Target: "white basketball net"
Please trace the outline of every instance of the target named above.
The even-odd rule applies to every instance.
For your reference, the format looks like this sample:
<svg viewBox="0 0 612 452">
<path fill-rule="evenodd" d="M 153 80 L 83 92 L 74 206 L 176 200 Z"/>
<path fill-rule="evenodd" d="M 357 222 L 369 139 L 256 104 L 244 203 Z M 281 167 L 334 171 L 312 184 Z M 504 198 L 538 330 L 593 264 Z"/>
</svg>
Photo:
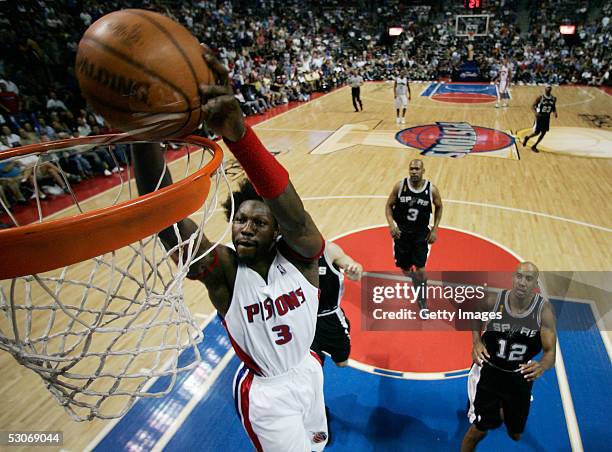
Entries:
<svg viewBox="0 0 612 452">
<path fill-rule="evenodd" d="M 157 234 L 110 253 L 70 266 L 41 274 L 0 281 L 0 349 L 10 352 L 18 362 L 37 373 L 57 400 L 75 420 L 108 419 L 123 416 L 139 397 L 159 397 L 171 392 L 178 373 L 193 369 L 201 361 L 197 345 L 202 339 L 202 332 L 183 300 L 183 282 L 191 263 L 209 253 L 223 238 L 228 229 L 207 252 L 194 260 L 193 254 L 200 244 L 204 225 L 214 213 L 218 203 L 219 181 L 223 178 L 228 181 L 221 166 L 212 179 L 210 193 L 202 209 L 191 217 L 198 223 L 198 231 L 171 250 L 165 250 Z M 201 149 L 190 152 L 186 162 L 185 176 L 202 166 L 211 151 Z M 132 196 L 128 170 L 127 178 L 123 182 Z M 170 257 L 175 250 L 179 256 L 177 264 Z M 167 377 L 157 382 L 155 391 L 149 388 L 160 377 Z M 175 234 L 179 238 L 178 227 L 174 225 Z"/>
</svg>

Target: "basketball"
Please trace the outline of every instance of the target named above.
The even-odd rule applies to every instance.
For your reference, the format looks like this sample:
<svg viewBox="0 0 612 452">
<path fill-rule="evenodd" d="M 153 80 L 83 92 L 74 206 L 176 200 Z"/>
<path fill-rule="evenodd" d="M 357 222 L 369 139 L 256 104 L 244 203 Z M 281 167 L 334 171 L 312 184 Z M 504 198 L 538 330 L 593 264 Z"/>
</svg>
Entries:
<svg viewBox="0 0 612 452">
<path fill-rule="evenodd" d="M 113 127 L 145 139 L 162 139 L 189 134 L 201 124 L 201 101 L 198 89 L 199 84 L 214 84 L 214 76 L 202 58 L 202 49 L 198 41 L 185 27 L 165 16 L 149 11 L 134 9 L 126 9 L 107 14 L 92 24 L 85 32 L 78 46 L 75 71 L 83 95 L 94 110 L 102 116 Z"/>
</svg>

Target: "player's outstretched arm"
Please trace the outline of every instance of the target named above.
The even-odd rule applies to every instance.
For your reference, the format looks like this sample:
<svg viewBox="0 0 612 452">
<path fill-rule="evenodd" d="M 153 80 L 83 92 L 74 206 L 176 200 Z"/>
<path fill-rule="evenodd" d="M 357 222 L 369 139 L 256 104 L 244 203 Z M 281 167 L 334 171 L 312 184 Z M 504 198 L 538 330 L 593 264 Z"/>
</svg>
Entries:
<svg viewBox="0 0 612 452">
<path fill-rule="evenodd" d="M 362 265 L 354 260 L 353 258 L 346 254 L 342 248 L 333 242 L 326 242 L 326 252 L 329 256 L 333 264 L 342 269 L 349 279 L 357 281 L 361 279 L 363 269 Z"/>
<path fill-rule="evenodd" d="M 541 326 L 540 335 L 543 351 L 540 361 L 533 360 L 520 366 L 524 378 L 530 381 L 536 380 L 547 370 L 554 366 L 556 358 L 556 344 L 557 340 L 556 331 L 556 321 L 552 305 L 546 300 L 541 312 Z"/>
<path fill-rule="evenodd" d="M 302 202 L 290 181 L 286 170 L 265 147 L 251 128 L 245 125 L 242 112 L 228 84 L 228 72 L 212 54 L 211 50 L 204 48 L 204 58 L 217 77 L 219 85 L 210 85 L 201 87 L 203 117 L 210 129 L 217 134 L 223 136 L 226 144 L 241 165 L 254 187 L 270 208 L 279 225 L 284 241 L 298 254 L 309 259 L 317 258 L 323 250 L 324 240 L 310 216 L 305 210 Z"/>
<path fill-rule="evenodd" d="M 386 217 L 389 227 L 391 235 L 394 239 L 399 239 L 401 234 L 399 229 L 393 218 L 393 208 L 396 202 L 397 198 L 397 194 L 400 188 L 401 180 L 394 185 L 394 186 L 387 200 L 385 209 L 385 213 Z"/>
<path fill-rule="evenodd" d="M 221 314 L 225 314 L 230 301 L 227 280 L 228 270 L 233 268 L 235 274 L 235 266 L 231 250 L 224 246 L 218 246 L 217 248 L 191 266 L 188 274 L 188 278 L 201 280 L 207 287 L 212 303 Z M 164 171 L 165 162 L 160 143 L 142 143 L 133 145 L 134 170 L 137 187 L 140 195 L 149 193 L 172 184 L 172 178 L 167 167 L 162 180 L 157 188 L 160 177 Z M 172 226 L 160 232 L 159 237 L 166 250 L 171 250 L 177 246 L 178 238 Z M 185 240 L 197 231 L 197 226 L 191 219 L 187 218 L 180 221 L 177 225 L 181 239 Z M 204 235 L 196 255 L 205 252 L 213 245 Z M 179 253 L 176 249 L 173 256 L 178 259 Z"/>
</svg>

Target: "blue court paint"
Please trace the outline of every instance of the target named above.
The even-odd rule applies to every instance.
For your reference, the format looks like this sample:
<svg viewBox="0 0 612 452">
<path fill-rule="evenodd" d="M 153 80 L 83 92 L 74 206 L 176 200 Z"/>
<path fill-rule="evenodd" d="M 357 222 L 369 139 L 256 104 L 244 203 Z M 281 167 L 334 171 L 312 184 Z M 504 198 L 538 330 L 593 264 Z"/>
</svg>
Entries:
<svg viewBox="0 0 612 452">
<path fill-rule="evenodd" d="M 200 451 L 215 452 L 220 451 L 233 452 L 254 450 L 236 412 L 232 391 L 232 381 L 240 362 L 235 356 L 223 371 L 206 395 L 194 409 L 189 417 L 183 424 L 163 450 L 167 452 Z"/>
<path fill-rule="evenodd" d="M 162 398 L 140 399 L 132 408 L 96 446 L 95 451 L 145 450 L 150 450 L 169 427 L 174 419 L 191 399 L 194 393 L 208 378 L 219 362 L 228 351 L 231 346 L 224 328 L 216 317 L 204 329 L 204 340 L 198 345 L 203 361 L 192 371 L 179 374 L 173 390 L 166 396 Z M 163 390 L 167 385 L 170 377 L 159 378 L 151 387 L 149 391 Z M 180 355 L 179 362 L 187 362 L 193 358 L 193 350 L 188 350 Z"/>
<path fill-rule="evenodd" d="M 598 329 L 590 305 L 583 303 L 554 302 L 558 318 L 557 326 L 559 343 L 563 354 L 567 376 L 583 444 L 585 451 L 609 450 L 612 437 L 610 426 L 610 407 L 612 403 L 612 389 L 611 385 L 612 365 Z"/>
<path fill-rule="evenodd" d="M 330 365 L 325 368 L 326 384 L 326 402 L 331 411 L 331 420 L 334 442 L 328 449 L 334 451 L 438 451 L 459 450 L 462 438 L 469 426 L 466 413 L 467 405 L 467 379 L 463 378 L 429 381 L 404 380 L 380 377 L 349 368 L 340 369 Z M 479 447 L 479 451 L 520 450 L 569 450 L 570 446 L 555 374 L 550 372 L 534 387 L 534 400 L 526 432 L 519 448 L 502 429 L 491 432 Z"/>
<path fill-rule="evenodd" d="M 397 377 L 399 378 L 403 377 L 403 373 L 384 369 L 377 368 L 373 368 L 373 371 L 379 374 L 386 376 Z"/>
<path fill-rule="evenodd" d="M 436 89 L 441 84 L 439 83 L 432 83 L 422 92 L 421 96 L 429 97 Z"/>
<path fill-rule="evenodd" d="M 470 94 L 470 93 L 491 95 L 497 97 L 496 85 L 484 84 L 471 83 L 467 84 L 455 83 L 448 84 L 443 82 L 439 88 L 436 94 L 461 93 Z"/>
</svg>

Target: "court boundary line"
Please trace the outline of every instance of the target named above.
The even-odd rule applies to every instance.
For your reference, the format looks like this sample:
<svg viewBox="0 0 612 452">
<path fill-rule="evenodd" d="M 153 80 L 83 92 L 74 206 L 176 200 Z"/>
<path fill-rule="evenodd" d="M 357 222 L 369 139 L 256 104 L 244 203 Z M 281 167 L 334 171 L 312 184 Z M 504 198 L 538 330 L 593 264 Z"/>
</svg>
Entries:
<svg viewBox="0 0 612 452">
<path fill-rule="evenodd" d="M 565 418 L 569 439 L 573 452 L 583 452 L 583 446 L 579 427 L 573 403 L 573 400 L 558 338 L 556 344 L 557 358 L 554 365 Z M 491 243 L 498 245 L 520 261 L 524 261 L 517 253 L 505 246 L 497 243 L 495 240 L 489 239 L 479 234 L 468 232 L 458 228 L 448 227 L 448 228 L 456 231 L 474 235 Z M 350 234 L 356 232 L 379 227 L 389 227 L 385 223 L 377 225 L 372 225 L 364 227 L 338 235 L 331 239 L 332 241 Z M 371 373 L 382 376 L 382 374 L 371 372 Z M 447 226 L 439 225 L 446 228 Z"/>
<path fill-rule="evenodd" d="M 94 437 L 84 449 L 85 452 L 89 452 L 93 450 L 115 427 L 123 418 L 123 417 L 113 419 L 107 423 L 103 429 Z M 214 312 L 207 315 L 206 319 L 204 320 L 200 326 L 200 330 L 203 331 L 213 320 L 217 316 Z M 144 385 L 142 390 L 145 391 L 149 389 L 158 379 L 160 377 L 156 377 Z M 165 366 L 167 366 L 171 363 L 169 363 Z"/>
<path fill-rule="evenodd" d="M 606 349 L 609 358 L 612 363 L 612 343 L 608 334 L 607 335 L 607 330 L 601 328 L 600 325 L 605 327 L 604 322 L 604 317 L 600 315 L 599 310 L 595 301 L 590 299 L 576 298 L 568 298 L 551 295 L 548 296 L 556 300 L 567 301 L 575 303 L 587 304 L 590 305 L 596 324 L 598 330 L 602 338 L 603 345 Z"/>
<path fill-rule="evenodd" d="M 443 199 L 443 202 L 454 204 L 458 204 L 471 205 L 485 208 L 492 208 L 527 214 L 566 222 L 607 232 L 612 232 L 612 228 L 596 225 L 589 223 L 562 217 L 546 213 L 511 207 L 494 204 L 485 203 L 470 201 L 466 201 L 450 199 Z M 387 199 L 389 195 L 329 195 L 325 196 L 302 197 L 302 201 L 310 201 L 336 199 Z"/>
<path fill-rule="evenodd" d="M 584 452 L 580 431 L 572 397 L 566 370 L 559 340 L 557 337 L 556 346 L 556 356 L 554 368 L 555 368 L 564 414 L 570 442 L 572 448 L 572 452 Z"/>
</svg>

